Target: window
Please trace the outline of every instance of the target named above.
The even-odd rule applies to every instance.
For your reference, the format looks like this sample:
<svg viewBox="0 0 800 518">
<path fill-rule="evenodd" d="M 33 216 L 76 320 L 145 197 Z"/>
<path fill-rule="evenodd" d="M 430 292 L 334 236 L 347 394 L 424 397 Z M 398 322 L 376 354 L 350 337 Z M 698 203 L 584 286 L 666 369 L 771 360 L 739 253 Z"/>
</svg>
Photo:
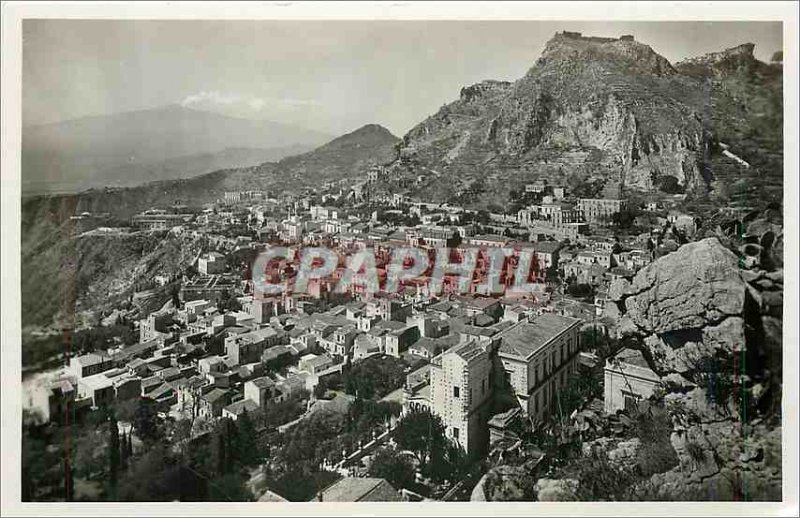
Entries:
<svg viewBox="0 0 800 518">
<path fill-rule="evenodd" d="M 481 382 L 481 394 L 484 394 L 485 392 L 485 379 L 482 379 Z"/>
<path fill-rule="evenodd" d="M 641 397 L 638 395 L 631 392 L 623 391 L 622 392 L 624 399 L 624 409 L 628 412 L 635 412 L 638 408 L 638 402 Z"/>
<path fill-rule="evenodd" d="M 459 430 L 457 427 L 453 427 L 453 438 L 457 441 L 459 438 Z"/>
<path fill-rule="evenodd" d="M 454 386 L 453 389 L 453 397 L 455 398 L 459 398 L 460 396 L 460 390 L 458 386 Z"/>
</svg>

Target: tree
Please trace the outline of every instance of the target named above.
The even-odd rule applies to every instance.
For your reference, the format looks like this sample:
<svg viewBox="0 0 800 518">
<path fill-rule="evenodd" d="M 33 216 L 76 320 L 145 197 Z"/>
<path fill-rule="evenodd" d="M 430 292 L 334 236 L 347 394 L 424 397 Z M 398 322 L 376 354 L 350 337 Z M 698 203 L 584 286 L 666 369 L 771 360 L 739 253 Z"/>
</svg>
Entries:
<svg viewBox="0 0 800 518">
<path fill-rule="evenodd" d="M 662 192 L 670 194 L 681 194 L 684 192 L 684 188 L 680 185 L 678 180 L 675 176 L 669 175 L 664 175 L 659 180 L 659 187 Z"/>
<path fill-rule="evenodd" d="M 567 287 L 567 292 L 572 296 L 576 298 L 588 298 L 594 295 L 594 289 L 591 284 L 579 283 L 570 283 Z"/>
<path fill-rule="evenodd" d="M 112 495 L 114 495 L 116 491 L 121 460 L 120 457 L 120 443 L 118 426 L 115 417 L 112 415 L 109 420 L 108 426 L 109 430 L 109 481 Z"/>
<path fill-rule="evenodd" d="M 180 298 L 180 283 L 176 282 L 171 285 L 168 292 L 171 300 L 173 304 L 176 308 L 179 308 L 181 303 Z"/>
<path fill-rule="evenodd" d="M 129 431 L 127 438 L 126 451 L 127 449 L 127 458 L 130 459 L 133 457 L 133 451 L 132 442 L 131 431 Z"/>
<path fill-rule="evenodd" d="M 411 451 L 416 457 L 419 462 L 420 467 L 424 470 L 430 462 L 435 462 L 444 458 L 445 448 L 447 442 L 444 425 L 439 417 L 426 410 L 415 410 L 408 413 L 400 422 L 394 433 L 394 438 L 401 449 Z"/>
<path fill-rule="evenodd" d="M 225 348 L 224 340 L 225 338 L 225 332 L 221 332 L 207 339 L 205 351 L 209 355 L 219 355 L 224 354 Z"/>
<path fill-rule="evenodd" d="M 324 379 L 320 379 L 318 383 L 314 388 L 313 392 L 315 399 L 323 399 L 327 391 L 327 385 Z"/>
<path fill-rule="evenodd" d="M 139 399 L 139 403 L 135 412 L 133 420 L 133 426 L 140 439 L 149 447 L 161 439 L 163 434 L 157 413 L 157 403 L 151 398 L 143 397 Z"/>
<path fill-rule="evenodd" d="M 227 290 L 223 290 L 221 297 L 217 305 L 221 310 L 230 311 L 240 311 L 242 307 L 235 295 L 231 293 Z"/>
<path fill-rule="evenodd" d="M 123 470 L 127 468 L 129 458 L 126 434 L 123 433 L 120 441 L 119 448 L 120 464 Z"/>
<path fill-rule="evenodd" d="M 222 426 L 218 426 L 215 432 L 214 439 L 214 458 L 215 460 L 214 465 L 216 474 L 222 476 L 228 471 L 229 461 L 229 454 L 227 450 L 227 440 L 225 436 L 225 428 Z"/>
<path fill-rule="evenodd" d="M 214 480 L 209 485 L 210 493 L 208 498 L 212 501 L 252 501 L 253 497 L 252 493 L 246 487 L 241 477 L 237 474 L 228 474 Z"/>
<path fill-rule="evenodd" d="M 631 469 L 614 466 L 604 451 L 593 448 L 589 454 L 579 459 L 575 465 L 577 484 L 572 490 L 574 499 L 582 501 L 615 501 L 624 500 L 637 479 Z"/>
<path fill-rule="evenodd" d="M 257 441 L 257 433 L 251 418 L 246 410 L 237 420 L 238 436 L 238 456 L 242 463 L 249 466 L 257 464 L 260 458 L 260 454 Z"/>
<path fill-rule="evenodd" d="M 65 476 L 64 483 L 65 489 L 65 501 L 74 501 L 74 469 L 71 463 L 67 457 L 64 462 L 64 470 Z"/>
<path fill-rule="evenodd" d="M 415 470 L 408 458 L 389 448 L 384 448 L 376 452 L 373 456 L 370 465 L 369 472 L 370 476 L 385 479 L 389 482 L 396 488 L 408 488 L 415 482 Z"/>
</svg>

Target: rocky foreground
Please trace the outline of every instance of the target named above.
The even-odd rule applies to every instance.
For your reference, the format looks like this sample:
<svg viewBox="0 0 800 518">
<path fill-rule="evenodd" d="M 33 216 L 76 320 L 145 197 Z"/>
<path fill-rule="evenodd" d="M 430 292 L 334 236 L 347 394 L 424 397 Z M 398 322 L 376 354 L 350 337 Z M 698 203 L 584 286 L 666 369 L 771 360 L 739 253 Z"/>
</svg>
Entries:
<svg viewBox="0 0 800 518">
<path fill-rule="evenodd" d="M 582 433 L 581 452 L 558 471 L 538 472 L 530 461 L 515 466 L 501 465 L 492 469 L 488 477 L 492 490 L 477 489 L 477 498 L 559 500 L 592 499 L 585 486 L 587 479 L 601 485 L 620 486 L 603 493 L 615 500 L 780 500 L 782 487 L 781 406 L 782 378 L 782 314 L 783 302 L 782 229 L 773 210 L 746 216 L 732 236 L 717 227 L 712 236 L 685 245 L 641 270 L 632 281 L 616 281 L 612 286 L 609 312 L 617 318 L 617 331 L 624 346 L 639 349 L 650 368 L 662 378 L 661 387 L 635 414 L 605 415 L 583 412 L 570 425 Z M 653 440 L 664 443 L 657 449 L 640 438 L 642 425 L 651 429 Z M 600 432 L 591 437 L 584 431 L 590 428 Z M 645 451 L 650 465 L 642 469 Z M 591 426 L 583 423 L 585 415 L 591 417 Z M 592 463 L 585 462 L 591 455 L 600 460 Z"/>
</svg>

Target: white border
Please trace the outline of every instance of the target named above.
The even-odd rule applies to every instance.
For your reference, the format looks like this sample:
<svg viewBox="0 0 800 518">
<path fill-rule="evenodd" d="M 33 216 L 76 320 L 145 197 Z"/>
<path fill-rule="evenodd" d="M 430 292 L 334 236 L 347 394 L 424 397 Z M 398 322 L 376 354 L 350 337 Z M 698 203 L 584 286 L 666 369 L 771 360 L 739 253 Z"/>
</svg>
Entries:
<svg viewBox="0 0 800 518">
<path fill-rule="evenodd" d="M 63 2 L 59 3 L 3 2 L 2 11 L 2 198 L 0 281 L 2 285 L 2 312 L 0 316 L 2 353 L 2 515 L 123 516 L 146 514 L 208 516 L 235 514 L 253 516 L 293 514 L 314 515 L 404 516 L 418 513 L 448 516 L 523 515 L 563 516 L 572 515 L 617 516 L 624 514 L 663 516 L 798 516 L 798 378 L 795 374 L 798 361 L 798 256 L 798 114 L 798 27 L 796 2 L 365 2 L 216 2 Z M 21 406 L 20 387 L 20 199 L 19 142 L 21 123 L 21 18 L 201 19 L 362 20 L 517 20 L 612 21 L 783 21 L 784 55 L 784 106 L 785 114 L 784 151 L 785 289 L 784 350 L 783 479 L 784 503 L 467 503 L 333 504 L 296 503 L 288 504 L 98 503 L 20 504 L 20 433 Z"/>
</svg>

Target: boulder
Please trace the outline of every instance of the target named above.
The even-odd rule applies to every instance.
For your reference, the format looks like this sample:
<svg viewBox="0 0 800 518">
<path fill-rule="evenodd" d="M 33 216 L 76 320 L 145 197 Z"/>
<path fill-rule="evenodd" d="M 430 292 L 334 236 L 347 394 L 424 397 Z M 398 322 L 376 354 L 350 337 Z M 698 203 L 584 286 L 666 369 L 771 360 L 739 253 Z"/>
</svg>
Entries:
<svg viewBox="0 0 800 518">
<path fill-rule="evenodd" d="M 535 488 L 539 501 L 548 501 L 552 502 L 561 501 L 569 501 L 574 500 L 574 495 L 578 487 L 578 481 L 570 479 L 552 479 L 542 478 L 537 481 Z"/>
<path fill-rule="evenodd" d="M 626 313 L 624 318 L 632 322 L 642 335 L 671 333 L 692 329 L 701 329 L 710 323 L 719 323 L 729 316 L 741 315 L 744 309 L 746 286 L 738 267 L 738 258 L 729 250 L 723 247 L 716 238 L 709 238 L 701 241 L 687 244 L 671 254 L 661 258 L 637 273 L 632 284 L 633 294 L 625 298 Z"/>
</svg>

